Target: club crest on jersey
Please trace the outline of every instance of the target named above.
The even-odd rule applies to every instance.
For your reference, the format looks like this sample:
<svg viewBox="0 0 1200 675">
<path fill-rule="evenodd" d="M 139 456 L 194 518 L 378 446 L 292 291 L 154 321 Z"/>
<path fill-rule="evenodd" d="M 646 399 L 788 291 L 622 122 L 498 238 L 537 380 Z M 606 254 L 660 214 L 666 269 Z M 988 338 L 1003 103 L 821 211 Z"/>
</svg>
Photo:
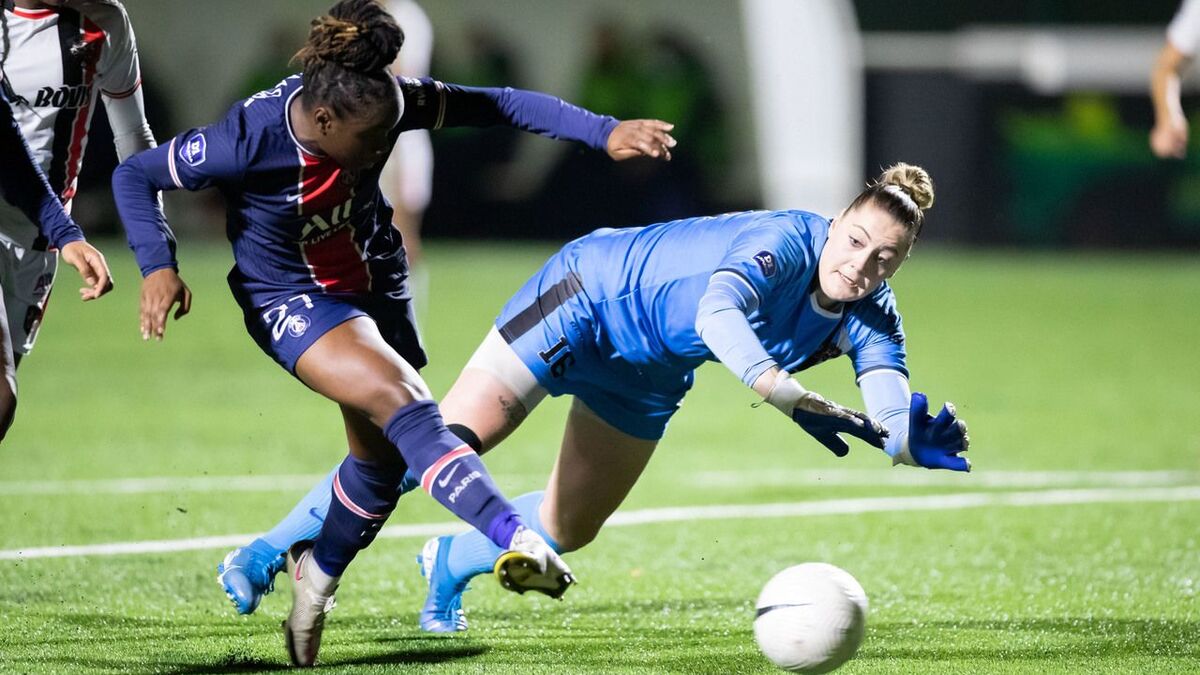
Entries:
<svg viewBox="0 0 1200 675">
<path fill-rule="evenodd" d="M 309 318 L 302 314 L 292 315 L 289 322 L 287 330 L 290 336 L 294 338 L 298 338 L 302 337 L 309 327 L 311 323 Z"/>
<path fill-rule="evenodd" d="M 765 277 L 769 278 L 775 275 L 777 270 L 776 261 L 773 253 L 764 250 L 752 256 Z"/>
<path fill-rule="evenodd" d="M 204 133 L 198 133 L 185 141 L 179 148 L 179 158 L 186 162 L 192 166 L 199 166 L 204 163 L 205 158 L 205 153 L 208 149 L 208 141 L 204 140 Z"/>
</svg>

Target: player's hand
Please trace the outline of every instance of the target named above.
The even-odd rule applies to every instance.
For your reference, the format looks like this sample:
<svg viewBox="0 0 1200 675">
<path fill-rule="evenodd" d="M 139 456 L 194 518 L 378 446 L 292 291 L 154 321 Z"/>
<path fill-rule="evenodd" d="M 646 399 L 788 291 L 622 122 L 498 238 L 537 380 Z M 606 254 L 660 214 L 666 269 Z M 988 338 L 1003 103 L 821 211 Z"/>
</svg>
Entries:
<svg viewBox="0 0 1200 675">
<path fill-rule="evenodd" d="M 643 156 L 670 161 L 671 157 L 670 148 L 675 147 L 676 141 L 668 132 L 674 128 L 673 124 L 658 120 L 639 119 L 622 121 L 611 133 L 607 141 L 607 152 L 616 162 Z"/>
<path fill-rule="evenodd" d="M 838 434 L 845 433 L 858 438 L 882 450 L 889 432 L 881 424 L 862 412 L 841 406 L 813 392 L 805 392 L 793 409 L 791 415 L 793 421 L 837 456 L 842 457 L 849 453 L 849 445 Z"/>
<path fill-rule="evenodd" d="M 1186 157 L 1189 131 L 1186 119 L 1172 122 L 1156 123 L 1150 134 L 1150 146 L 1153 152 L 1157 157 L 1167 159 L 1171 158 L 1182 159 Z"/>
<path fill-rule="evenodd" d="M 508 590 L 522 594 L 530 589 L 555 598 L 560 598 L 575 581 L 571 570 L 558 554 L 551 548 L 540 535 L 522 525 L 515 533 L 507 550 L 497 560 L 494 571 L 502 586 Z"/>
<path fill-rule="evenodd" d="M 909 457 L 915 465 L 931 469 L 942 469 L 965 472 L 970 471 L 970 462 L 959 454 L 967 451 L 970 442 L 965 421 L 957 418 L 954 404 L 947 402 L 936 417 L 929 415 L 927 396 L 913 391 L 910 403 L 909 435 L 907 440 Z"/>
<path fill-rule="evenodd" d="M 102 253 L 90 244 L 83 240 L 77 240 L 64 245 L 60 251 L 61 258 L 68 264 L 77 269 L 85 285 L 79 289 L 82 301 L 89 301 L 100 297 L 113 289 L 113 283 L 110 270 Z"/>
<path fill-rule="evenodd" d="M 154 271 L 143 279 L 140 306 L 140 329 L 143 340 L 148 340 L 152 337 L 159 341 L 163 339 L 167 316 L 173 306 L 179 305 L 173 317 L 177 320 L 190 311 L 192 297 L 191 292 L 173 268 L 165 268 Z"/>
<path fill-rule="evenodd" d="M 805 431 L 814 437 L 838 457 L 848 454 L 849 446 L 838 434 L 846 432 L 882 450 L 888 432 L 882 425 L 864 413 L 838 405 L 813 392 L 808 391 L 786 371 L 773 367 L 758 377 L 752 388 L 770 404 L 788 416 Z"/>
</svg>

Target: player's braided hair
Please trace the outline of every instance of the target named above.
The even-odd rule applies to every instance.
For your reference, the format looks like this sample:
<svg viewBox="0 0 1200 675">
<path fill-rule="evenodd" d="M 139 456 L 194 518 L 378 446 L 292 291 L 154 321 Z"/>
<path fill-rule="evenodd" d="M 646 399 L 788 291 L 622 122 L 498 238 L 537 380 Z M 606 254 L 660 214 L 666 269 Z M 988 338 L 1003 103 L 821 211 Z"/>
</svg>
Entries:
<svg viewBox="0 0 1200 675">
<path fill-rule="evenodd" d="M 338 116 L 361 113 L 364 108 L 386 97 L 394 95 L 394 86 L 387 68 L 395 59 L 404 41 L 404 34 L 390 14 L 375 0 L 341 0 L 330 9 L 328 14 L 314 19 L 306 44 L 292 59 L 303 66 L 304 94 L 307 105 L 329 105 Z"/>
<path fill-rule="evenodd" d="M 934 189 L 931 177 L 926 170 L 918 166 L 901 162 L 888 167 L 877 179 L 871 182 L 853 201 L 847 209 L 850 210 L 868 203 L 872 203 L 882 208 L 912 232 L 914 241 L 919 234 L 924 221 L 924 212 L 934 204 Z"/>
</svg>

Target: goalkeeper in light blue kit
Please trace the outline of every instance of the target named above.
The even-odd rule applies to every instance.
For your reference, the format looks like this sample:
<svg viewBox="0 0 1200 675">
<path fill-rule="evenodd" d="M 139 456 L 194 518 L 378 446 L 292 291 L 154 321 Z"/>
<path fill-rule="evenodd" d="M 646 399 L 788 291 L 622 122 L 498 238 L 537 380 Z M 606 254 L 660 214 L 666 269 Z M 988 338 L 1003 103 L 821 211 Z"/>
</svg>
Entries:
<svg viewBox="0 0 1200 675">
<path fill-rule="evenodd" d="M 440 406 L 444 416 L 479 453 L 490 449 L 507 437 L 546 395 L 574 395 L 558 459 L 545 490 L 518 497 L 513 503 L 524 521 L 558 552 L 571 552 L 589 543 L 632 488 L 693 381 L 696 366 L 719 359 L 748 386 L 839 457 L 850 449 L 840 434 L 849 434 L 885 451 L 897 463 L 967 472 L 967 427 L 949 403 L 933 418 L 924 395 L 909 391 L 902 326 L 892 290 L 886 283 L 908 257 L 933 198 L 933 184 L 924 169 L 901 163 L 888 169 L 832 221 L 804 211 L 749 212 L 682 220 L 637 228 L 600 230 L 567 244 L 510 300 Z M 419 619 L 423 629 L 436 633 L 466 630 L 461 597 L 472 577 L 492 570 L 503 551 L 477 531 L 431 539 L 417 558 L 430 589 Z M 868 414 L 846 408 L 804 388 L 792 374 L 844 353 L 852 361 Z M 277 557 L 292 539 L 306 538 L 318 526 L 328 487 L 316 487 L 275 529 L 248 547 Z M 269 588 L 269 573 L 242 569 L 237 578 L 268 580 L 224 586 L 239 607 L 256 603 Z M 537 589 L 556 596 L 562 588 Z"/>
</svg>

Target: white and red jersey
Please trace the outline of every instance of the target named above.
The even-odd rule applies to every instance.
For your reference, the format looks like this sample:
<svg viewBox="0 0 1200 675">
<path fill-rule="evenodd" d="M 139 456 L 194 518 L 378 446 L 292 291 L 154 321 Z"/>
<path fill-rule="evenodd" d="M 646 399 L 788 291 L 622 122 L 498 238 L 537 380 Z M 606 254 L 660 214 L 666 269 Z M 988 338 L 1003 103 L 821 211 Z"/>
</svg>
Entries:
<svg viewBox="0 0 1200 675">
<path fill-rule="evenodd" d="M 115 0 L 77 3 L 73 8 L 27 10 L 14 7 L 11 0 L 3 0 L 8 29 L 8 51 L 3 57 L 5 86 L 21 130 L 50 185 L 69 210 L 75 191 L 96 99 L 101 94 L 108 100 L 131 97 L 140 87 L 140 69 L 133 32 L 125 9 Z M 23 245 L 41 247 L 44 243 L 38 241 L 37 229 L 26 218 L 0 211 L 0 233 Z"/>
<path fill-rule="evenodd" d="M 1200 0 L 1184 0 L 1168 27 L 1167 36 L 1171 44 L 1182 53 L 1189 57 L 1194 57 L 1200 44 Z"/>
</svg>

